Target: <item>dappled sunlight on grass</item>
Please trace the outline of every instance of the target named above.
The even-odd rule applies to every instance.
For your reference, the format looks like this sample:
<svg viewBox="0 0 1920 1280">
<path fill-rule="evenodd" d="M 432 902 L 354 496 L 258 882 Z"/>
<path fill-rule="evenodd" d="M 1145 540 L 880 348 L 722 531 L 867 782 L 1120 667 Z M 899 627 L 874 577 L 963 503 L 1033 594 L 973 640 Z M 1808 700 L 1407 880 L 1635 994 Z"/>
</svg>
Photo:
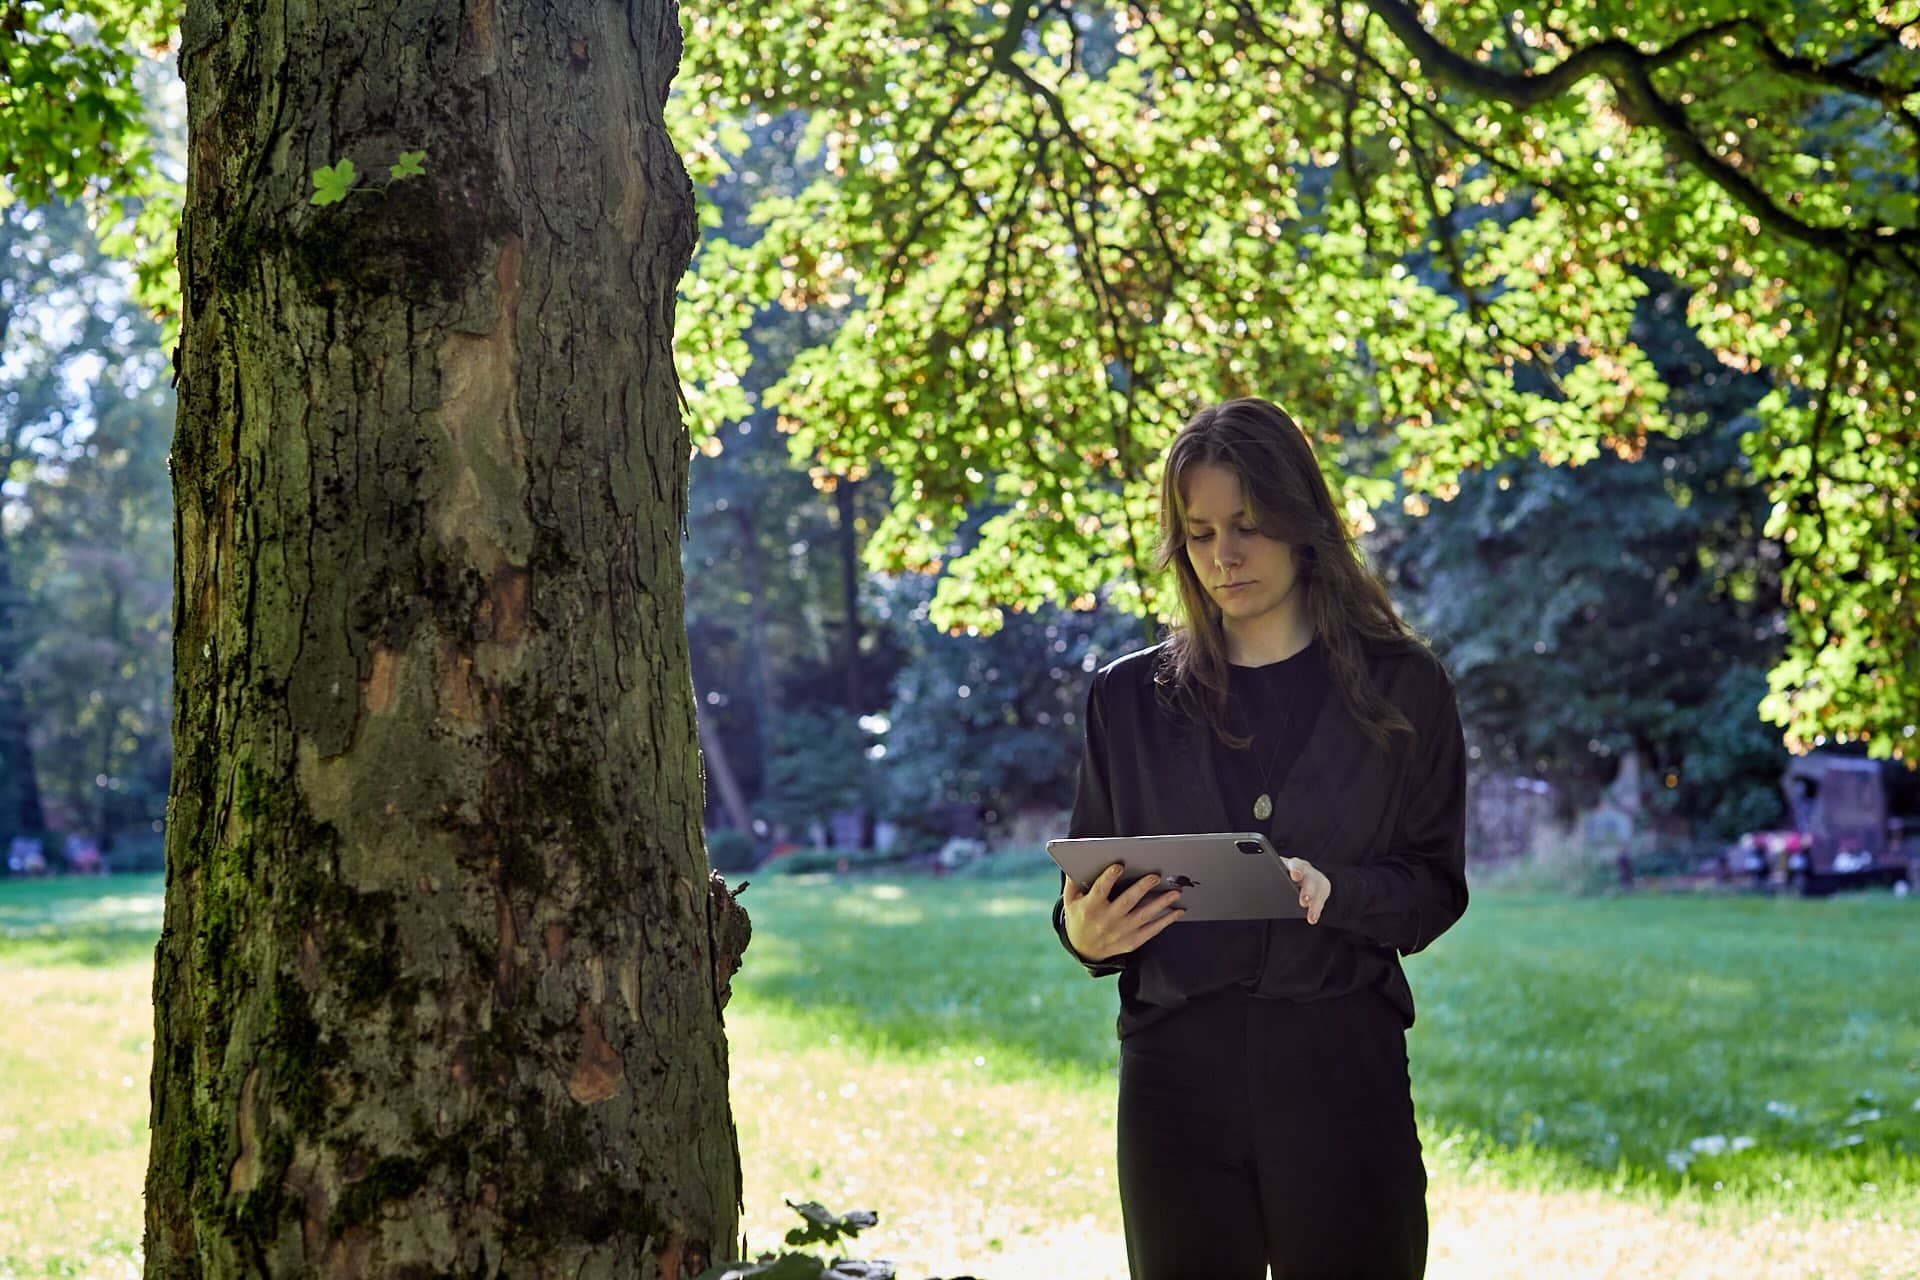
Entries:
<svg viewBox="0 0 1920 1280">
<path fill-rule="evenodd" d="M 157 919 L 149 930 L 133 931 L 103 960 L 98 938 L 0 939 L 0 1196 L 0 1276 L 137 1276 L 141 1199 L 147 1144 L 148 1082 L 152 1032 L 150 977 Z M 11 895 L 0 902 L 18 908 Z"/>
<path fill-rule="evenodd" d="M 59 877 L 28 881 L 8 880 L 0 897 L 0 962 L 9 965 L 63 965 L 112 966 L 151 956 L 161 927 L 164 904 L 164 879 L 160 874 L 110 877 Z"/>
<path fill-rule="evenodd" d="M 753 1245 L 772 1247 L 793 1219 L 783 1200 L 818 1199 L 837 1209 L 874 1207 L 881 1224 L 863 1235 L 855 1252 L 905 1263 L 904 1277 L 954 1273 L 961 1263 L 986 1276 L 1057 1275 L 1096 1280 L 1123 1278 L 1112 1192 L 1113 1101 L 1110 1087 L 1069 1088 L 1044 1075 L 995 1072 L 986 1056 L 952 1046 L 919 1054 L 911 1063 L 850 1049 L 829 1036 L 813 1048 L 795 1046 L 798 1028 L 775 1017 L 730 1018 L 733 1097 L 743 1159 L 747 1236 Z"/>
<path fill-rule="evenodd" d="M 1495 1168 L 1522 1149 L 1555 1157 L 1521 1161 L 1530 1178 L 1550 1177 L 1555 1186 L 1653 1190 L 1776 1202 L 1882 1205 L 1886 1188 L 1920 1185 L 1920 1024 L 1909 1015 L 1920 913 L 1889 897 L 1823 901 L 1645 896 L 1590 901 L 1482 895 L 1463 922 L 1430 952 L 1407 961 L 1421 1014 L 1410 1035 L 1417 1108 L 1428 1133 L 1471 1136 L 1478 1162 Z M 735 1016 L 765 1016 L 797 1038 L 829 1032 L 845 1047 L 919 1064 L 947 1052 L 980 1053 L 997 1079 L 1048 1071 L 1102 1079 L 1112 1063 L 1113 983 L 1087 981 L 1059 949 L 1046 919 L 1055 881 L 1043 875 L 1009 882 L 774 884 L 754 902 L 758 933 L 736 987 Z M 925 909 L 907 928 L 873 915 L 876 894 L 898 911 L 902 889 Z"/>
<path fill-rule="evenodd" d="M 1911 1015 L 1920 913 L 1889 897 L 1836 900 L 1639 897 L 1573 903 L 1483 896 L 1452 936 L 1410 964 L 1421 1013 L 1409 1041 L 1422 1117 L 1442 1128 L 1485 1133 L 1496 1145 L 1547 1148 L 1574 1158 L 1572 1179 L 1603 1187 L 1647 1183 L 1768 1200 L 1820 1198 L 1871 1205 L 1884 1187 L 1920 1183 L 1920 1026 Z M 1880 1116 L 1849 1129 L 1845 1121 L 1878 1103 Z"/>
<path fill-rule="evenodd" d="M 1482 896 L 1458 929 L 1408 966 L 1422 1013 L 1410 1037 L 1416 1100 L 1431 1180 L 1432 1276 L 1444 1280 L 1608 1276 L 1779 1277 L 1913 1276 L 1920 1235 L 1920 1030 L 1909 1013 L 1920 908 L 1883 898 L 1812 902 L 1642 897 L 1583 901 Z M 1112 1168 L 1115 1045 L 1113 983 L 1087 980 L 1056 944 L 1046 917 L 1056 882 L 1045 875 L 1002 881 L 784 879 L 756 882 L 745 897 L 756 931 L 727 1013 L 750 1242 L 771 1248 L 792 1220 L 783 1196 L 880 1212 L 855 1251 L 902 1262 L 904 1280 L 964 1270 L 994 1279 L 1119 1280 L 1126 1272 Z M 134 1274 L 145 1158 L 152 946 L 159 926 L 158 879 L 0 888 L 0 1277 Z"/>
</svg>

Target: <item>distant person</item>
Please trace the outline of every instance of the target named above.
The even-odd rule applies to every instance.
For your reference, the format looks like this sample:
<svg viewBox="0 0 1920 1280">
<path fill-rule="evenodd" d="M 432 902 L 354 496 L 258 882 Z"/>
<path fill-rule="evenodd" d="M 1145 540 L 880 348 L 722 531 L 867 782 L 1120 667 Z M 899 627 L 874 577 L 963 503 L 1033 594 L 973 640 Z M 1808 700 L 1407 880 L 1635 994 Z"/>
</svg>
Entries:
<svg viewBox="0 0 1920 1280">
<path fill-rule="evenodd" d="M 98 842 L 87 836 L 69 833 L 64 840 L 64 856 L 69 873 L 86 875 L 103 874 L 106 870 Z"/>
<path fill-rule="evenodd" d="M 1264 831 L 1287 860 L 1307 919 L 1181 924 L 1177 893 L 1142 882 L 1113 897 L 1120 866 L 1108 867 L 1085 893 L 1065 877 L 1053 920 L 1063 943 L 1096 975 L 1119 974 L 1118 1174 L 1130 1268 L 1136 1280 L 1255 1280 L 1259 1277 L 1421 1277 L 1428 1243 L 1424 1171 L 1412 1107 L 1404 1033 L 1415 1012 L 1398 956 L 1423 949 L 1464 913 L 1465 758 L 1456 701 L 1445 669 L 1402 621 L 1348 534 L 1306 438 L 1284 411 L 1262 400 L 1237 400 L 1199 411 L 1176 436 L 1165 464 L 1157 568 L 1172 569 L 1183 622 L 1168 641 L 1115 660 L 1093 678 L 1072 837 Z"/>
<path fill-rule="evenodd" d="M 18 875 L 42 875 L 48 870 L 41 839 L 25 836 L 13 836 L 9 842 L 8 867 L 10 873 Z"/>
</svg>

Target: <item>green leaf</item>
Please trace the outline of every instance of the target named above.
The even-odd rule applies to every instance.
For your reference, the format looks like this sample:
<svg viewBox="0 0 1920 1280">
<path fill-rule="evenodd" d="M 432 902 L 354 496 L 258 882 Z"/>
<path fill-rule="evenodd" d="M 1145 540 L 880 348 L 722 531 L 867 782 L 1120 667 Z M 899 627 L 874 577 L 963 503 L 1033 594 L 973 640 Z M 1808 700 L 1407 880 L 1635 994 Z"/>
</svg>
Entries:
<svg viewBox="0 0 1920 1280">
<path fill-rule="evenodd" d="M 398 159 L 389 169 L 390 178 L 394 181 L 399 181 L 409 177 L 424 175 L 423 163 L 425 150 L 402 152 Z"/>
<path fill-rule="evenodd" d="M 815 1201 L 796 1204 L 788 1200 L 787 1204 L 806 1220 L 806 1226 L 790 1230 L 785 1238 L 788 1244 L 798 1247 L 813 1243 L 836 1244 L 844 1237 L 850 1238 L 858 1235 L 859 1231 L 875 1225 L 879 1219 L 872 1210 L 854 1210 L 838 1216 Z"/>
<path fill-rule="evenodd" d="M 324 166 L 315 170 L 312 175 L 315 190 L 309 202 L 317 207 L 341 202 L 356 184 L 357 176 L 353 162 L 345 157 L 333 166 Z"/>
</svg>

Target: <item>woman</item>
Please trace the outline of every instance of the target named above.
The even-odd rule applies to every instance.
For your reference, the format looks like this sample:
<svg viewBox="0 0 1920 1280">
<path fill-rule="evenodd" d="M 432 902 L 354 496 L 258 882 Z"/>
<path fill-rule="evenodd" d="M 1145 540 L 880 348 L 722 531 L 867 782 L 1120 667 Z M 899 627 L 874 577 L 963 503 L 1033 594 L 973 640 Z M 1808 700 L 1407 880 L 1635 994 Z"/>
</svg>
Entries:
<svg viewBox="0 0 1920 1280">
<path fill-rule="evenodd" d="M 1177 893 L 1143 881 L 1113 896 L 1120 867 L 1110 867 L 1085 891 L 1067 879 L 1053 917 L 1063 943 L 1096 975 L 1120 975 L 1119 1177 L 1130 1265 L 1135 1280 L 1296 1278 L 1421 1276 L 1426 1253 L 1425 1177 L 1411 1103 L 1404 1035 L 1415 1011 L 1398 956 L 1424 948 L 1464 912 L 1464 753 L 1455 698 L 1446 672 L 1401 619 L 1348 536 L 1307 440 L 1285 412 L 1261 400 L 1237 400 L 1200 411 L 1174 439 L 1164 473 L 1158 567 L 1174 569 L 1184 623 L 1166 643 L 1122 657 L 1096 674 L 1087 703 L 1085 749 L 1070 834 L 1077 837 L 1259 830 L 1268 833 L 1298 886 L 1306 919 L 1181 924 Z"/>
</svg>

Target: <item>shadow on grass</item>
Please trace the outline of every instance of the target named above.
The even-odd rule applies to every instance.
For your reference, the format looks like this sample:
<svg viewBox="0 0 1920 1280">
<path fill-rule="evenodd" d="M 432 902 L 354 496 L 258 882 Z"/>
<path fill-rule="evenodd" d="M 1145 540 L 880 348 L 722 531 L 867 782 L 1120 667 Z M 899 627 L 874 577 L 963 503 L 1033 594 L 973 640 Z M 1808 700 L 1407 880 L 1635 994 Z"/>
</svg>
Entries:
<svg viewBox="0 0 1920 1280">
<path fill-rule="evenodd" d="M 1408 1038 L 1421 1125 L 1436 1164 L 1480 1165 L 1542 1184 L 1677 1190 L 1688 1185 L 1757 1199 L 1849 1202 L 1920 1182 L 1920 1027 L 1910 1015 L 1919 907 L 1885 897 L 1830 900 L 1654 897 L 1579 900 L 1482 895 L 1466 918 L 1430 952 L 1407 962 L 1421 1016 Z M 985 1055 L 998 1075 L 1045 1073 L 1105 1085 L 1116 1060 L 1113 983 L 1088 980 L 1057 945 L 1047 919 L 1055 880 L 1042 874 L 998 882 L 793 879 L 756 884 L 745 896 L 757 932 L 736 985 L 737 1013 L 762 1016 L 778 1033 L 911 1059 L 943 1051 Z"/>
<path fill-rule="evenodd" d="M 161 927 L 164 899 L 163 874 L 96 877 L 63 877 L 28 880 L 0 880 L 0 961 L 9 965 L 109 967 L 151 961 Z"/>
</svg>

